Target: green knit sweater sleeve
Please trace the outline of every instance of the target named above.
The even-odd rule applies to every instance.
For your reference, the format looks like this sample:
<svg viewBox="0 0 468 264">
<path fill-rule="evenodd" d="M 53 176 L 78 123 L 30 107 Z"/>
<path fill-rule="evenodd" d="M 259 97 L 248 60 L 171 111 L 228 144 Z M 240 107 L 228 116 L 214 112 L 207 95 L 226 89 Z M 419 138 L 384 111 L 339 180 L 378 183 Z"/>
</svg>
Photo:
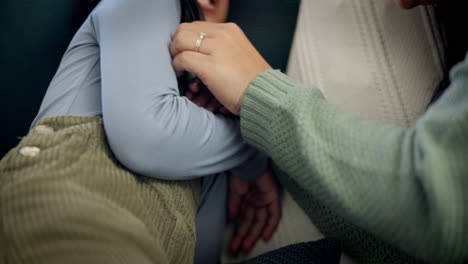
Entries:
<svg viewBox="0 0 468 264">
<path fill-rule="evenodd" d="M 242 133 L 247 141 L 270 155 L 278 167 L 319 201 L 356 225 L 415 256 L 430 261 L 453 262 L 468 260 L 468 59 L 451 71 L 452 85 L 438 102 L 433 105 L 414 127 L 408 129 L 372 121 L 363 120 L 341 111 L 326 101 L 318 89 L 296 83 L 278 71 L 267 71 L 259 75 L 250 85 L 243 100 L 241 116 Z"/>
</svg>

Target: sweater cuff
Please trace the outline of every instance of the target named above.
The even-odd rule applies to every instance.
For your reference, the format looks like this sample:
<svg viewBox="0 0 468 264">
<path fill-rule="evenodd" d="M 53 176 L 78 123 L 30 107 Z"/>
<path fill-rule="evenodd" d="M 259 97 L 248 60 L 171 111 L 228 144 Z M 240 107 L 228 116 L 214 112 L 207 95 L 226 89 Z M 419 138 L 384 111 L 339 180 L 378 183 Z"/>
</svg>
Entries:
<svg viewBox="0 0 468 264">
<path fill-rule="evenodd" d="M 241 108 L 241 132 L 247 142 L 263 150 L 267 150 L 268 142 L 271 135 L 270 126 L 277 112 L 282 105 L 282 100 L 286 99 L 288 91 L 294 87 L 296 83 L 284 74 L 277 70 L 268 70 L 258 75 L 250 84 L 244 96 Z"/>
</svg>

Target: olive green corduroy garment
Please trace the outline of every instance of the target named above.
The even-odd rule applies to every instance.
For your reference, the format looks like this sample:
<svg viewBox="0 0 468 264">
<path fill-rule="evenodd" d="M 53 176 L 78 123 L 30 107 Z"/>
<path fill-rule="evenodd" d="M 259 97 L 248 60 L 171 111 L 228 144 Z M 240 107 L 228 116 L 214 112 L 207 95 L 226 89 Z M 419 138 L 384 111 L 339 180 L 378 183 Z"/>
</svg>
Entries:
<svg viewBox="0 0 468 264">
<path fill-rule="evenodd" d="M 427 261 L 438 263 L 459 263 L 468 260 L 468 59 L 451 71 L 452 84 L 445 93 L 418 121 L 414 127 L 408 129 L 376 122 L 362 120 L 341 111 L 326 101 L 318 89 L 298 84 L 279 72 L 269 71 L 262 73 L 251 83 L 243 101 L 241 116 L 242 133 L 248 142 L 264 150 L 281 170 L 278 175 L 284 185 L 324 234 L 342 240 L 345 250 L 360 263 L 401 263 L 414 261 L 408 255 Z"/>
<path fill-rule="evenodd" d="M 20 143 L 5 156 L 0 163 L 0 263 L 90 263 L 192 263 L 195 239 L 195 219 L 199 196 L 199 184 L 197 180 L 189 181 L 169 182 L 139 177 L 129 172 L 117 163 L 109 151 L 105 138 L 101 119 L 96 117 L 54 117 L 41 120 Z"/>
</svg>

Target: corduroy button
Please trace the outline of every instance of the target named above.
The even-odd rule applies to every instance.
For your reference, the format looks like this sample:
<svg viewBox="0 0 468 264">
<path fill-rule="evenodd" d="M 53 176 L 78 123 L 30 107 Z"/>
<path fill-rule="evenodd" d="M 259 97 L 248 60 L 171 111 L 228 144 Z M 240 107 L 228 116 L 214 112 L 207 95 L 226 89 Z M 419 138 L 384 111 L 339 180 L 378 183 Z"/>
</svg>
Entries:
<svg viewBox="0 0 468 264">
<path fill-rule="evenodd" d="M 19 151 L 21 155 L 29 157 L 33 157 L 39 154 L 40 152 L 40 148 L 36 147 L 30 147 L 28 146 L 21 148 L 20 151 Z"/>
<path fill-rule="evenodd" d="M 35 129 L 38 133 L 45 134 L 51 134 L 55 132 L 53 128 L 49 126 L 45 125 L 38 125 Z"/>
</svg>

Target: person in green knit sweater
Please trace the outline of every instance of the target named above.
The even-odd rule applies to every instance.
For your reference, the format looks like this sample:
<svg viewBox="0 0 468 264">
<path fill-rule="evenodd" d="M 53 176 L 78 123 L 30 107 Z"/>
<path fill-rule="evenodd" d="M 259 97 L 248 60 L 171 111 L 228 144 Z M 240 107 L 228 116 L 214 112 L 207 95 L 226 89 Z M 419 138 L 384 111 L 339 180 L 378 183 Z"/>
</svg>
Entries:
<svg viewBox="0 0 468 264">
<path fill-rule="evenodd" d="M 272 158 L 278 178 L 325 235 L 337 238 L 342 241 L 345 251 L 361 263 L 411 263 L 415 262 L 462 263 L 468 260 L 468 142 L 468 58 L 453 68 L 450 74 L 451 84 L 446 91 L 411 128 L 364 120 L 343 112 L 326 101 L 319 89 L 297 83 L 278 71 L 274 71 L 251 44 L 240 29 L 235 24 L 214 24 L 203 22 L 181 24 L 176 34 L 171 48 L 174 66 L 178 72 L 185 70 L 196 73 L 222 104 L 234 114 L 240 115 L 242 133 L 246 141 L 264 151 Z M 433 4 L 434 0 L 398 0 L 398 4 L 404 8 L 411 8 L 421 4 Z M 197 50 L 193 47 L 199 32 L 203 32 L 207 35 Z"/>
</svg>

